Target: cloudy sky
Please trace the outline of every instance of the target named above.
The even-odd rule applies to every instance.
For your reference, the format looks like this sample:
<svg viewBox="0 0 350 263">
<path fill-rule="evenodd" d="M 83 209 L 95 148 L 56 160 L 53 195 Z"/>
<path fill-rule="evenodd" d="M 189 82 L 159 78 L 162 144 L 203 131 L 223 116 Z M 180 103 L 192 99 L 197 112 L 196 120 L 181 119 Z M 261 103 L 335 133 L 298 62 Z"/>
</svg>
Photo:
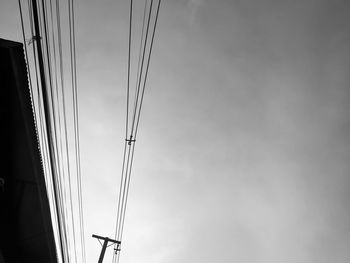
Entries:
<svg viewBox="0 0 350 263">
<path fill-rule="evenodd" d="M 211 262 L 270 263 L 347 263 L 350 256 L 350 2 L 346 0 L 229 0 L 225 1 L 193 0 L 163 0 L 138 135 L 120 262 L 127 263 L 207 263 Z M 91 234 L 113 237 L 122 157 L 125 116 L 125 98 L 129 1 L 76 0 L 76 27 L 85 223 L 88 263 L 97 262 L 100 246 Z M 22 41 L 17 1 L 6 0 L 0 3 L 0 37 Z M 140 11 L 144 1 L 135 1 Z"/>
</svg>

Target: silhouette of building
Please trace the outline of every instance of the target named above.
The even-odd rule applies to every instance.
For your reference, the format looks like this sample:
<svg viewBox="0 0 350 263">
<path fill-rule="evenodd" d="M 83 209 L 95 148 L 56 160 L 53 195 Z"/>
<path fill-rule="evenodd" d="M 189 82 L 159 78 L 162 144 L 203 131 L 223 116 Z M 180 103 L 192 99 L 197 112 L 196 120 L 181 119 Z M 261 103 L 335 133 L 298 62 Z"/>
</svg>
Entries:
<svg viewBox="0 0 350 263">
<path fill-rule="evenodd" d="M 18 263 L 22 262 L 29 263 L 49 263 L 57 262 L 56 249 L 44 175 L 35 127 L 33 111 L 28 83 L 27 69 L 25 61 L 23 47 L 21 43 L 0 39 L 0 52 L 1 124 L 1 150 L 2 162 L 0 176 L 0 263 Z"/>
</svg>

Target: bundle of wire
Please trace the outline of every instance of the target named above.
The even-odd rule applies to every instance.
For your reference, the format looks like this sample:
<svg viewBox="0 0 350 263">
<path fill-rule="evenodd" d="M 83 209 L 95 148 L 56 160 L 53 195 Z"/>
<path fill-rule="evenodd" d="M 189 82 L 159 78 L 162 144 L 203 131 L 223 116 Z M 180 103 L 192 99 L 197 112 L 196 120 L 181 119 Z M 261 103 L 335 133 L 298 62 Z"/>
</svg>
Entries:
<svg viewBox="0 0 350 263">
<path fill-rule="evenodd" d="M 143 20 L 138 59 L 135 92 L 132 109 L 130 106 L 130 84 L 131 80 L 130 75 L 130 64 L 132 39 L 133 17 L 133 0 L 130 0 L 129 28 L 128 62 L 127 90 L 126 101 L 126 111 L 125 138 L 123 156 L 121 176 L 118 199 L 118 203 L 116 223 L 115 234 L 115 239 L 121 242 L 122 241 L 128 197 L 132 166 L 134 158 L 135 146 L 141 113 L 147 79 L 154 40 L 155 33 L 158 20 L 159 11 L 161 0 L 156 1 L 150 0 L 145 0 L 143 16 Z M 120 249 L 118 244 L 114 246 L 113 263 L 119 262 L 120 255 L 119 251 Z"/>
<path fill-rule="evenodd" d="M 74 19 L 75 21 L 74 1 L 44 0 L 39 1 L 33 0 L 18 0 L 25 53 L 27 62 L 29 83 L 39 145 L 49 200 L 54 233 L 57 250 L 58 262 L 86 262 L 85 251 L 84 222 L 82 205 L 83 201 L 81 181 L 80 148 L 78 109 L 78 100 L 75 32 Z M 68 48 L 63 47 L 63 43 L 69 42 Z M 72 125 L 73 132 L 69 133 L 69 129 Z M 66 102 L 68 97 L 71 103 Z M 39 61 L 42 67 L 40 71 Z"/>
</svg>

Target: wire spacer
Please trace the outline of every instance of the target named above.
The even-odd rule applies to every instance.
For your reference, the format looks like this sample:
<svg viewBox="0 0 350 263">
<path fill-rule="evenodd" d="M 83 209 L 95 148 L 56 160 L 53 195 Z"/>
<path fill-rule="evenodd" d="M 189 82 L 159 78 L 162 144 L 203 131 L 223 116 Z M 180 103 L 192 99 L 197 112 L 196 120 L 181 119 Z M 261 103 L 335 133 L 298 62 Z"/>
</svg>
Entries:
<svg viewBox="0 0 350 263">
<path fill-rule="evenodd" d="M 125 139 L 126 142 L 128 142 L 128 145 L 131 145 L 132 142 L 136 142 L 136 139 L 132 139 L 133 137 L 131 134 L 130 139 Z"/>
<path fill-rule="evenodd" d="M 118 243 L 116 248 L 114 248 L 115 254 L 116 254 L 120 251 L 121 251 L 120 247 L 120 243 Z"/>
</svg>

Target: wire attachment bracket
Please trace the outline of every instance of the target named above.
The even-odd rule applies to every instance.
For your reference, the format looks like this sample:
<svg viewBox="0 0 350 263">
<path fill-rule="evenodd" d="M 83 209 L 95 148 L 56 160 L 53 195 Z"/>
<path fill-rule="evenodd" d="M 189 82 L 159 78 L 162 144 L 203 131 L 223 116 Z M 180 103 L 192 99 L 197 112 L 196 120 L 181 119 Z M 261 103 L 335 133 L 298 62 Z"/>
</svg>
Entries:
<svg viewBox="0 0 350 263">
<path fill-rule="evenodd" d="M 133 137 L 131 134 L 129 139 L 125 139 L 126 143 L 127 141 L 129 146 L 130 145 L 134 142 L 136 142 L 136 139 L 132 139 Z"/>
<path fill-rule="evenodd" d="M 120 243 L 119 245 L 118 243 L 116 248 L 114 248 L 115 254 L 116 254 L 120 251 L 121 251 L 120 247 Z"/>
<path fill-rule="evenodd" d="M 34 43 L 34 41 L 40 40 L 43 38 L 40 36 L 33 35 L 31 38 L 27 39 L 25 39 L 25 43 L 26 42 L 28 46 Z"/>
</svg>

